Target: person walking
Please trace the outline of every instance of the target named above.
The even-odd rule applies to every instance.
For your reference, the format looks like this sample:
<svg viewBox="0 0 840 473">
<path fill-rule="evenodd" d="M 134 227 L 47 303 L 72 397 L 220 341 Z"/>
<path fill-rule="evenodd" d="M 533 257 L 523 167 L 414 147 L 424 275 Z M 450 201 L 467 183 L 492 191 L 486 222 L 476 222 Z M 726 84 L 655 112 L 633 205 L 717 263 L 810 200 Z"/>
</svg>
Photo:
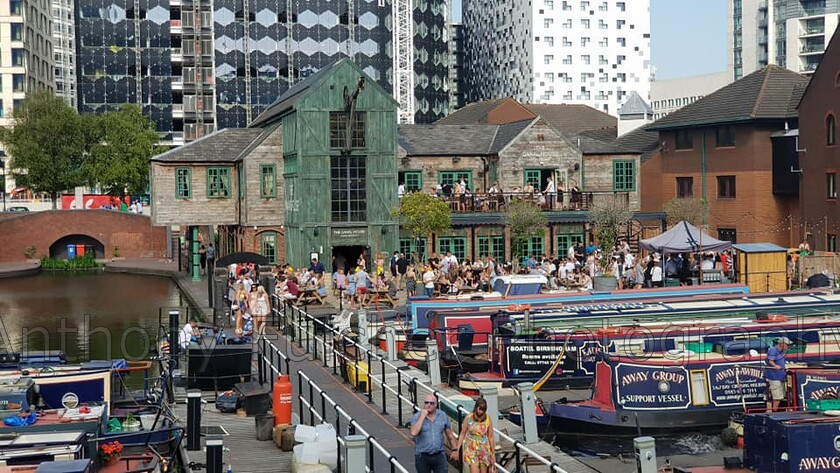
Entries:
<svg viewBox="0 0 840 473">
<path fill-rule="evenodd" d="M 487 414 L 487 401 L 481 396 L 475 403 L 473 411 L 465 419 L 458 441 L 453 448 L 451 455 L 452 460 L 457 458 L 459 449 L 463 446 L 463 461 L 468 466 L 471 473 L 487 473 L 495 468 L 495 447 L 492 421 Z"/>
<path fill-rule="evenodd" d="M 214 275 L 215 266 L 216 252 L 212 242 L 210 243 L 206 250 L 206 256 L 207 274 Z"/>
<path fill-rule="evenodd" d="M 204 274 L 205 272 L 206 265 L 207 259 L 206 249 L 204 245 L 202 244 L 199 249 L 199 253 L 200 265 L 201 273 Z"/>
<path fill-rule="evenodd" d="M 786 374 L 785 367 L 786 362 L 785 357 L 788 348 L 791 342 L 788 338 L 783 336 L 778 339 L 777 345 L 769 348 L 766 357 L 765 378 L 767 389 L 766 397 L 767 401 L 767 414 L 777 410 L 782 400 L 786 398 L 785 379 Z"/>
<path fill-rule="evenodd" d="M 410 432 L 415 440 L 415 465 L 417 473 L 448 473 L 449 467 L 444 450 L 444 439 L 449 438 L 451 447 L 456 445 L 456 438 L 451 429 L 447 416 L 437 411 L 437 400 L 434 395 L 428 394 L 425 399 L 423 408 L 416 412 L 412 418 Z"/>
</svg>

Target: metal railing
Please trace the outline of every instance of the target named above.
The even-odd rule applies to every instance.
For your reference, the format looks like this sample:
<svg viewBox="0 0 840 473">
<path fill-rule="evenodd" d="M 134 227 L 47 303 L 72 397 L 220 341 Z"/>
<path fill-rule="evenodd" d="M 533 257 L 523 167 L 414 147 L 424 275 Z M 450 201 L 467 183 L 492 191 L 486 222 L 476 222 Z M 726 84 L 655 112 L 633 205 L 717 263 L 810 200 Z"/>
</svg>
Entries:
<svg viewBox="0 0 840 473">
<path fill-rule="evenodd" d="M 324 320 L 314 317 L 295 305 L 274 295 L 274 301 L 270 323 L 315 359 L 321 359 L 325 368 L 331 368 L 334 375 L 344 374 L 349 363 L 354 366 L 354 380 L 344 379 L 359 388 L 366 378 L 364 394 L 369 402 L 381 402 L 382 415 L 388 415 L 388 398 L 397 403 L 396 417 L 398 426 L 405 427 L 412 416 L 403 415 L 408 411 L 412 415 L 419 410 L 418 400 L 430 393 L 437 398 L 440 405 L 447 405 L 457 413 L 459 433 L 469 411 L 445 397 L 440 391 L 424 383 L 389 361 L 384 356 L 369 349 L 333 327 Z M 505 465 L 496 464 L 497 471 L 506 473 L 521 471 L 526 457 L 548 466 L 551 472 L 566 473 L 559 465 L 548 460 L 519 440 L 513 438 L 498 428 L 494 428 L 497 437 L 512 445 L 513 470 L 508 470 Z M 336 424 L 339 411 L 344 413 L 320 388 L 314 387 L 310 378 L 298 370 L 299 408 L 302 422 L 307 409 L 312 417 L 318 410 L 314 407 L 316 394 L 321 397 L 319 419 L 324 419 L 327 402 L 336 409 Z M 261 345 L 260 364 L 269 363 L 271 371 L 280 374 L 274 362 L 282 362 L 289 375 L 289 358 L 273 345 L 263 340 Z M 385 379 L 390 376 L 396 378 L 396 386 L 389 385 Z M 304 382 L 309 386 L 307 400 L 303 386 Z M 372 369 L 376 362 L 380 371 L 376 374 Z M 276 352 L 276 357 L 272 353 L 267 359 L 264 352 Z M 369 459 L 373 457 L 373 446 L 369 450 Z M 268 369 L 260 368 L 260 372 L 268 373 Z"/>
<path fill-rule="evenodd" d="M 436 194 L 435 196 L 448 204 L 452 213 L 485 213 L 504 212 L 515 200 L 525 200 L 531 202 L 545 211 L 559 211 L 590 210 L 593 205 L 610 198 L 621 197 L 629 206 L 630 198 L 630 192 L 596 191 L 585 192 L 571 191 L 559 192 L 548 194 L 536 191 L 531 193 L 519 192 L 509 192 L 491 193 L 487 192 L 463 194 Z"/>
</svg>

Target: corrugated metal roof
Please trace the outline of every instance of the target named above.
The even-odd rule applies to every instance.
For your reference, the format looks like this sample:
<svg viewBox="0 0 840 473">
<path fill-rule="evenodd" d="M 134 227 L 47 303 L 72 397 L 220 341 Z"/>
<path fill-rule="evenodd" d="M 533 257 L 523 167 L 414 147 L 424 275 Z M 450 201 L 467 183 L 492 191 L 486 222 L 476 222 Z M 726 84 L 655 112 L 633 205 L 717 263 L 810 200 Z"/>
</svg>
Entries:
<svg viewBox="0 0 840 473">
<path fill-rule="evenodd" d="M 758 253 L 781 252 L 786 252 L 787 249 L 778 245 L 770 243 L 745 243 L 743 244 L 734 244 L 733 248 L 739 251 L 746 253 Z"/>
</svg>

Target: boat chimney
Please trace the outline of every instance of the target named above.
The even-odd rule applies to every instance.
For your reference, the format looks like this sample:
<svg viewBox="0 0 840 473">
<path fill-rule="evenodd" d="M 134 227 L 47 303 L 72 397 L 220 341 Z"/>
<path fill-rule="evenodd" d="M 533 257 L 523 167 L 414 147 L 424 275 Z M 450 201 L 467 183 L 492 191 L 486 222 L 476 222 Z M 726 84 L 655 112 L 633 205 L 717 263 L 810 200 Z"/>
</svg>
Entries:
<svg viewBox="0 0 840 473">
<path fill-rule="evenodd" d="M 524 318 L 525 330 L 530 330 L 531 326 L 530 315 L 530 308 L 526 307 L 524 311 Z"/>
</svg>

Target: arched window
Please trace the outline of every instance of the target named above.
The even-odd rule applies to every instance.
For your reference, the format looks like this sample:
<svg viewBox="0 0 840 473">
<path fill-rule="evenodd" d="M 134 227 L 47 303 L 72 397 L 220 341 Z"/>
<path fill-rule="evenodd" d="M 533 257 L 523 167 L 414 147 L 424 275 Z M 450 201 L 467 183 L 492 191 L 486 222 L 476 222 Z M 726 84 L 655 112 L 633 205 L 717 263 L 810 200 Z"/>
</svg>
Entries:
<svg viewBox="0 0 840 473">
<path fill-rule="evenodd" d="M 833 115 L 830 113 L 826 119 L 826 145 L 836 145 L 836 128 L 835 119 Z"/>
</svg>

